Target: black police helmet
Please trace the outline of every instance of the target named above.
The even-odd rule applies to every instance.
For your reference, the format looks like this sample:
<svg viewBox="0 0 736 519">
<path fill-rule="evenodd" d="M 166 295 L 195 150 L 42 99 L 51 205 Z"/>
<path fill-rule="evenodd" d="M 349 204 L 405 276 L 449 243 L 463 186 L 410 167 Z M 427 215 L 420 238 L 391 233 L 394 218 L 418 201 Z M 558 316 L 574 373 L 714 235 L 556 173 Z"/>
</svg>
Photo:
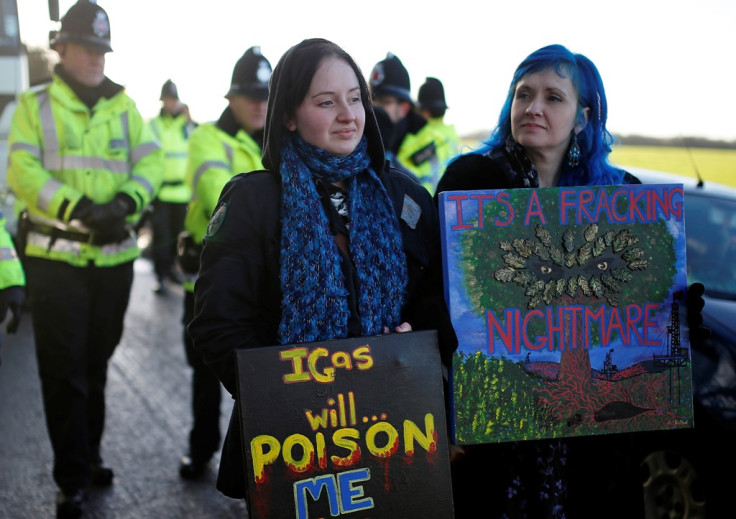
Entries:
<svg viewBox="0 0 736 519">
<path fill-rule="evenodd" d="M 52 49 L 62 43 L 74 43 L 91 49 L 101 53 L 112 52 L 110 25 L 108 16 L 105 10 L 98 5 L 87 0 L 80 0 L 67 11 L 61 21 L 61 29 L 51 43 Z"/>
<path fill-rule="evenodd" d="M 172 98 L 177 100 L 179 99 L 177 87 L 169 78 L 164 84 L 161 91 L 160 100 L 162 100 L 165 98 Z"/>
<path fill-rule="evenodd" d="M 395 97 L 403 101 L 407 101 L 413 103 L 410 93 L 410 81 L 408 72 L 398 57 L 389 52 L 384 60 L 378 62 L 374 67 L 370 76 L 370 85 L 373 96 L 379 98 L 389 96 Z"/>
<path fill-rule="evenodd" d="M 445 99 L 445 95 L 443 85 L 437 78 L 431 77 L 427 77 L 425 83 L 420 88 L 418 94 L 418 104 L 421 109 L 434 110 L 443 110 L 448 108 Z"/>
<path fill-rule="evenodd" d="M 271 64 L 261 53 L 260 46 L 253 46 L 247 50 L 235 65 L 232 77 L 231 85 L 227 95 L 243 95 L 253 99 L 262 100 L 268 99 L 268 85 L 272 70 Z"/>
</svg>

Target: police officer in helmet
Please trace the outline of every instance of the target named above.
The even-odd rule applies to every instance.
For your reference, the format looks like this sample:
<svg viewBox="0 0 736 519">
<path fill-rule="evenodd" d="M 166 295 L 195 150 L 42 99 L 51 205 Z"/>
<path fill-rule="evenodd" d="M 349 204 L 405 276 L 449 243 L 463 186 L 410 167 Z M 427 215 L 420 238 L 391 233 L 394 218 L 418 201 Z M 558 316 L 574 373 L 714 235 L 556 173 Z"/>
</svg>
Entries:
<svg viewBox="0 0 736 519">
<path fill-rule="evenodd" d="M 153 288 L 155 293 L 162 295 L 167 293 L 166 280 L 180 285 L 182 281 L 175 266 L 178 236 L 183 229 L 187 205 L 191 198 L 191 191 L 185 180 L 188 151 L 188 139 L 197 124 L 191 119 L 187 105 L 180 100 L 177 85 L 169 78 L 162 86 L 160 98 L 161 104 L 160 112 L 149 123 L 153 135 L 160 143 L 164 152 L 165 165 L 162 186 L 153 203 L 151 253 L 156 280 Z"/>
<path fill-rule="evenodd" d="M 419 88 L 417 108 L 420 114 L 428 121 L 428 125 L 438 134 L 437 147 L 437 155 L 440 166 L 440 170 L 437 178 L 440 178 L 450 160 L 460 153 L 460 139 L 454 126 L 444 120 L 448 106 L 446 102 L 444 87 L 441 81 L 434 77 L 427 77 L 425 81 Z"/>
<path fill-rule="evenodd" d="M 407 169 L 432 193 L 439 177 L 439 163 L 437 153 L 437 136 L 432 128 L 427 124 L 427 120 L 414 109 L 414 102 L 410 93 L 411 86 L 409 74 L 406 68 L 398 57 L 389 52 L 386 57 L 373 67 L 369 79 L 374 105 L 383 108 L 393 124 L 391 136 L 384 144 L 388 152 L 393 155 L 400 164 Z"/>
<path fill-rule="evenodd" d="M 53 452 L 53 477 L 59 489 L 56 501 L 57 519 L 81 517 L 85 497 L 90 486 L 109 486 L 113 481 L 113 470 L 103 464 L 101 447 L 105 418 L 105 390 L 108 363 L 122 335 L 124 319 L 133 279 L 133 262 L 140 255 L 133 227 L 160 187 L 163 165 L 161 152 L 134 103 L 120 85 L 105 77 L 105 54 L 112 51 L 108 13 L 97 4 L 80 0 L 62 18 L 60 30 L 51 45 L 61 57 L 50 82 L 22 93 L 10 127 L 8 183 L 25 208 L 24 251 L 35 342 L 47 426 Z"/>
<path fill-rule="evenodd" d="M 261 169 L 263 130 L 266 120 L 269 84 L 272 68 L 259 46 L 252 46 L 239 58 L 234 67 L 230 85 L 225 97 L 229 103 L 217 121 L 200 124 L 192 133 L 189 139 L 187 178 L 193 194 L 185 219 L 187 237 L 180 261 L 182 268 L 188 275 L 185 281 L 184 324 L 188 324 L 194 316 L 194 282 L 199 269 L 200 248 L 223 187 L 234 175 Z M 220 422 L 221 383 L 210 368 L 206 366 L 185 329 L 183 334 L 186 357 L 192 369 L 192 422 L 187 451 L 180 461 L 179 474 L 183 479 L 194 480 L 204 476 L 211 458 L 219 450 L 221 441 Z M 191 258 L 183 263 L 182 258 Z"/>
</svg>

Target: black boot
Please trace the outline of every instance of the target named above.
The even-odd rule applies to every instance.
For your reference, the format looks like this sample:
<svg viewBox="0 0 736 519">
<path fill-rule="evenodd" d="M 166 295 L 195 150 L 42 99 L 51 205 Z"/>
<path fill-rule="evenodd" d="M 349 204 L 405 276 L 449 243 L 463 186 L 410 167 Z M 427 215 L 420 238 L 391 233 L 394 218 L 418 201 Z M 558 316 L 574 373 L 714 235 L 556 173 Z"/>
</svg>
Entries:
<svg viewBox="0 0 736 519">
<path fill-rule="evenodd" d="M 188 455 L 182 457 L 179 468 L 180 477 L 187 480 L 195 480 L 201 478 L 207 469 L 208 461 L 202 461 L 194 459 Z"/>
<path fill-rule="evenodd" d="M 66 493 L 60 490 L 57 495 L 56 506 L 56 519 L 77 519 L 81 517 L 83 512 L 83 503 L 86 497 L 84 491 L 80 490 L 72 491 Z"/>
<path fill-rule="evenodd" d="M 114 473 L 112 469 L 101 464 L 90 464 L 90 480 L 92 485 L 103 487 L 110 486 L 113 481 Z"/>
</svg>

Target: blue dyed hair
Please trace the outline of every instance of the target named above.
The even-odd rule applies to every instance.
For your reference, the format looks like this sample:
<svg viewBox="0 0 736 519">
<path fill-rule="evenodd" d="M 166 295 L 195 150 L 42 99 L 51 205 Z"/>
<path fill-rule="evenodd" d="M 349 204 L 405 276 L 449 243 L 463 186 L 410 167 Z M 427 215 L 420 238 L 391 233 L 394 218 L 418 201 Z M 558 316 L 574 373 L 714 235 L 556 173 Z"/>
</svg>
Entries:
<svg viewBox="0 0 736 519">
<path fill-rule="evenodd" d="M 509 88 L 507 97 L 500 114 L 498 124 L 480 150 L 474 151 L 482 153 L 505 145 L 507 138 L 511 138 L 511 107 L 517 83 L 526 75 L 552 69 L 562 77 L 569 77 L 578 95 L 578 106 L 577 117 L 582 122 L 582 110 L 589 108 L 588 122 L 577 136 L 581 152 L 581 168 L 569 168 L 565 160 L 561 168 L 559 185 L 598 185 L 619 184 L 623 181 L 624 172 L 610 164 L 608 160 L 614 138 L 606 128 L 607 112 L 607 101 L 603 84 L 599 73 L 593 62 L 583 55 L 573 53 L 562 45 L 554 44 L 542 48 L 530 54 L 516 69 Z"/>
</svg>

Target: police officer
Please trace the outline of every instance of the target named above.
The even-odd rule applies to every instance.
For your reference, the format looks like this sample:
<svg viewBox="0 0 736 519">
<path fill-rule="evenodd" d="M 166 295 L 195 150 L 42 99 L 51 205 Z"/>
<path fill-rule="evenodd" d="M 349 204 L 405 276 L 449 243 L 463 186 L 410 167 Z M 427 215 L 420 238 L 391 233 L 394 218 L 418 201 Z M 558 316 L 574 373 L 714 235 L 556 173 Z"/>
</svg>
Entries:
<svg viewBox="0 0 736 519">
<path fill-rule="evenodd" d="M 395 155 L 398 162 L 414 174 L 421 183 L 432 193 L 439 178 L 440 168 L 437 152 L 437 136 L 424 117 L 414 110 L 414 103 L 410 93 L 410 80 L 408 72 L 399 58 L 389 52 L 384 60 L 380 61 L 373 67 L 369 81 L 372 93 L 374 105 L 382 107 L 386 112 L 394 125 L 391 137 L 384 136 L 384 145 L 389 152 Z"/>
<path fill-rule="evenodd" d="M 444 119 L 448 106 L 446 102 L 444 87 L 441 81 L 433 77 L 427 77 L 424 83 L 420 86 L 417 98 L 417 106 L 420 114 L 428 121 L 428 125 L 433 129 L 438 137 L 437 144 L 437 153 L 440 166 L 438 178 L 441 177 L 448 162 L 460 153 L 460 139 L 454 125 L 447 123 Z"/>
<path fill-rule="evenodd" d="M 210 459 L 219 448 L 221 438 L 219 425 L 221 394 L 220 380 L 203 363 L 186 331 L 186 326 L 194 316 L 194 278 L 199 268 L 199 250 L 222 189 L 229 179 L 239 173 L 262 169 L 261 158 L 268 92 L 268 84 L 272 69 L 269 61 L 261 54 L 260 47 L 255 46 L 248 49 L 235 65 L 229 90 L 225 97 L 229 103 L 216 123 L 205 123 L 198 126 L 190 136 L 187 175 L 193 194 L 185 220 L 185 227 L 188 237 L 183 247 L 183 255 L 192 259 L 192 264 L 181 266 L 190 276 L 185 280 L 184 325 L 184 341 L 187 358 L 192 369 L 193 424 L 189 437 L 189 451 L 181 460 L 179 470 L 181 478 L 194 479 L 202 476 Z"/>
<path fill-rule="evenodd" d="M 149 123 L 154 136 L 160 143 L 164 151 L 165 165 L 162 187 L 153 203 L 152 226 L 152 256 L 156 281 L 153 290 L 160 295 L 166 292 L 165 280 L 169 279 L 177 284 L 181 281 L 175 269 L 177 236 L 183 230 L 187 204 L 191 198 L 191 190 L 185 181 L 186 173 L 188 138 L 196 125 L 190 118 L 187 106 L 180 101 L 176 84 L 169 79 L 162 86 L 160 98 L 162 106 L 158 115 Z"/>
<path fill-rule="evenodd" d="M 59 488 L 56 510 L 58 518 L 80 517 L 88 485 L 110 486 L 114 472 L 103 464 L 100 447 L 105 421 L 105 389 L 108 363 L 122 335 L 124 319 L 133 279 L 133 263 L 140 253 L 132 227 L 160 187 L 163 164 L 162 153 L 142 117 L 122 87 L 104 76 L 105 54 L 112 51 L 109 20 L 105 9 L 96 4 L 80 0 L 62 18 L 60 31 L 51 44 L 61 57 L 50 82 L 22 93 L 11 124 L 7 180 L 14 193 L 26 207 L 25 266 L 28 277 L 31 312 L 46 420 L 54 456 L 53 477 Z"/>
</svg>

